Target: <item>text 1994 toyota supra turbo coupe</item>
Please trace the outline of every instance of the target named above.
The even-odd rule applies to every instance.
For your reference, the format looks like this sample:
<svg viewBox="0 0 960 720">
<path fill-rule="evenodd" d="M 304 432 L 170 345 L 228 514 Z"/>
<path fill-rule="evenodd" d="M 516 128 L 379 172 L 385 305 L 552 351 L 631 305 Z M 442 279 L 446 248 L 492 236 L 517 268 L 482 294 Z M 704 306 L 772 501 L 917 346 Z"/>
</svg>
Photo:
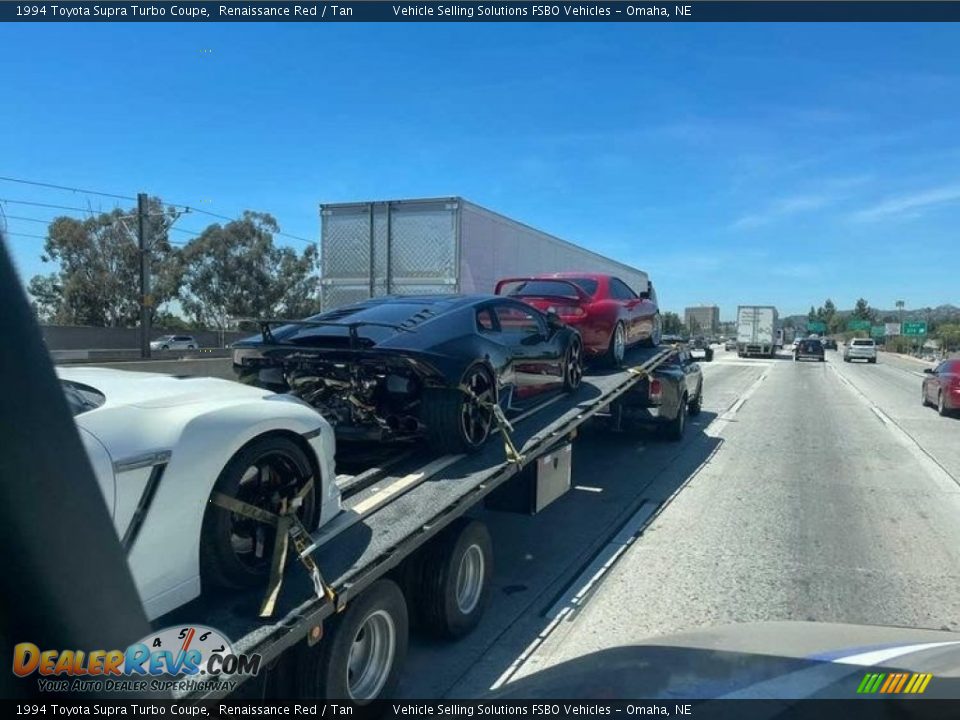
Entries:
<svg viewBox="0 0 960 720">
<path fill-rule="evenodd" d="M 615 367 L 623 366 L 626 348 L 640 343 L 656 347 L 661 341 L 661 320 L 652 283 L 638 294 L 617 277 L 596 273 L 558 273 L 531 277 L 502 279 L 496 284 L 495 294 L 516 298 L 541 310 L 556 312 L 563 322 L 576 328 L 581 335 L 587 356 L 601 357 L 606 364 Z"/>
<path fill-rule="evenodd" d="M 277 514 L 284 499 L 292 504 L 300 493 L 299 515 L 309 531 L 337 516 L 341 508 L 334 467 L 335 440 L 331 426 L 311 407 L 296 398 L 213 378 L 190 378 L 98 368 L 58 368 L 58 374 L 88 456 L 128 558 L 128 563 L 147 615 L 151 620 L 197 597 L 203 587 L 244 587 L 266 582 L 273 550 L 273 529 L 235 514 L 209 501 L 215 491 Z M 312 489 L 301 493 L 312 479 Z"/>
<path fill-rule="evenodd" d="M 490 433 L 496 403 L 506 412 L 523 407 L 550 390 L 576 391 L 582 378 L 582 344 L 578 332 L 552 316 L 515 300 L 488 295 L 436 295 L 413 297 L 380 297 L 339 308 L 299 321 L 261 321 L 261 335 L 234 344 L 234 367 L 241 381 L 297 395 L 316 407 L 334 426 L 340 438 L 370 441 L 401 440 L 425 436 L 434 449 L 448 454 L 478 450 Z"/>
</svg>

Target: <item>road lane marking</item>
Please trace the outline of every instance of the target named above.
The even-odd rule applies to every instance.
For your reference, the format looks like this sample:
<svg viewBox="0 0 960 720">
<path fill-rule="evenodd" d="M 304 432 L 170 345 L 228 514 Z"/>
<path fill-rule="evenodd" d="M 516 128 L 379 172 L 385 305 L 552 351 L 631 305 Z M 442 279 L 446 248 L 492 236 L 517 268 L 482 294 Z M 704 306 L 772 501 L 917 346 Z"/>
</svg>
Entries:
<svg viewBox="0 0 960 720">
<path fill-rule="evenodd" d="M 960 479 L 955 477 L 907 431 L 896 421 L 884 412 L 862 391 L 851 381 L 844 377 L 838 368 L 831 365 L 831 369 L 835 372 L 839 380 L 850 389 L 852 393 L 874 413 L 907 451 L 912 455 L 919 465 L 934 482 L 940 485 L 941 491 L 952 494 L 956 494 L 960 485 Z"/>
</svg>

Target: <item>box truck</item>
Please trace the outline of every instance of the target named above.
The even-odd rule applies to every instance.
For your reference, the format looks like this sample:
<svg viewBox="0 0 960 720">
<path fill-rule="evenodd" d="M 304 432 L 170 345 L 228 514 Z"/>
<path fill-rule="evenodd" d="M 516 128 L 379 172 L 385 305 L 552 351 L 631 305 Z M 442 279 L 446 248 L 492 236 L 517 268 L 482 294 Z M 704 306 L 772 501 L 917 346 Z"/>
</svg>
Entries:
<svg viewBox="0 0 960 720">
<path fill-rule="evenodd" d="M 739 306 L 737 313 L 737 341 L 738 355 L 742 357 L 757 356 L 774 357 L 776 348 L 778 312 L 774 306 Z"/>
<path fill-rule="evenodd" d="M 567 271 L 599 272 L 617 276 L 637 293 L 648 292 L 655 298 L 646 273 L 518 222 L 458 197 L 430 199 L 321 204 L 321 299 L 324 310 L 376 296 L 445 293 L 492 293 L 498 278 Z"/>
</svg>

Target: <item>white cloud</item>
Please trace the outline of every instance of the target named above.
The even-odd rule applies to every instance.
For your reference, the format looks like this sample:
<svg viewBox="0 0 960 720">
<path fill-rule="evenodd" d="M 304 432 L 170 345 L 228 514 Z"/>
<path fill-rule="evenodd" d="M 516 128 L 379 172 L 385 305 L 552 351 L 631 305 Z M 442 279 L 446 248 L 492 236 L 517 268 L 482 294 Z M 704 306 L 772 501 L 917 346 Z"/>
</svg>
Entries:
<svg viewBox="0 0 960 720">
<path fill-rule="evenodd" d="M 830 203 L 830 197 L 810 194 L 789 196 L 776 201 L 763 211 L 742 216 L 731 225 L 731 229 L 749 229 L 759 227 L 773 222 L 779 219 L 807 211 L 819 209 Z"/>
<path fill-rule="evenodd" d="M 960 184 L 952 184 L 913 193 L 892 197 L 873 206 L 857 212 L 852 216 L 854 220 L 869 222 L 900 216 L 918 217 L 922 210 L 933 206 L 960 201 Z"/>
</svg>

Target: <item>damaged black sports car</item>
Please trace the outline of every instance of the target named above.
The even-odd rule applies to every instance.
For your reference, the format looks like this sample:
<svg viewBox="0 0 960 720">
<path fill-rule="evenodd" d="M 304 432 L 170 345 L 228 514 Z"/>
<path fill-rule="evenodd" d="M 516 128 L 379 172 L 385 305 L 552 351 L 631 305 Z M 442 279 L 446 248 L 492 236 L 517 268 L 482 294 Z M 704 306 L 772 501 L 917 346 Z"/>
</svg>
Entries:
<svg viewBox="0 0 960 720">
<path fill-rule="evenodd" d="M 495 295 L 435 295 L 408 297 L 380 297 L 331 310 L 301 321 L 260 320 L 261 334 L 234 344 L 233 365 L 240 381 L 275 391 L 292 393 L 317 408 L 336 429 L 338 439 L 372 441 L 410 440 L 424 436 L 434 449 L 446 453 L 472 452 L 483 444 L 492 430 L 495 403 L 508 415 L 540 401 L 544 392 L 559 390 L 573 392 L 579 387 L 583 373 L 583 346 L 579 333 L 551 313 L 544 313 L 524 303 Z"/>
</svg>

